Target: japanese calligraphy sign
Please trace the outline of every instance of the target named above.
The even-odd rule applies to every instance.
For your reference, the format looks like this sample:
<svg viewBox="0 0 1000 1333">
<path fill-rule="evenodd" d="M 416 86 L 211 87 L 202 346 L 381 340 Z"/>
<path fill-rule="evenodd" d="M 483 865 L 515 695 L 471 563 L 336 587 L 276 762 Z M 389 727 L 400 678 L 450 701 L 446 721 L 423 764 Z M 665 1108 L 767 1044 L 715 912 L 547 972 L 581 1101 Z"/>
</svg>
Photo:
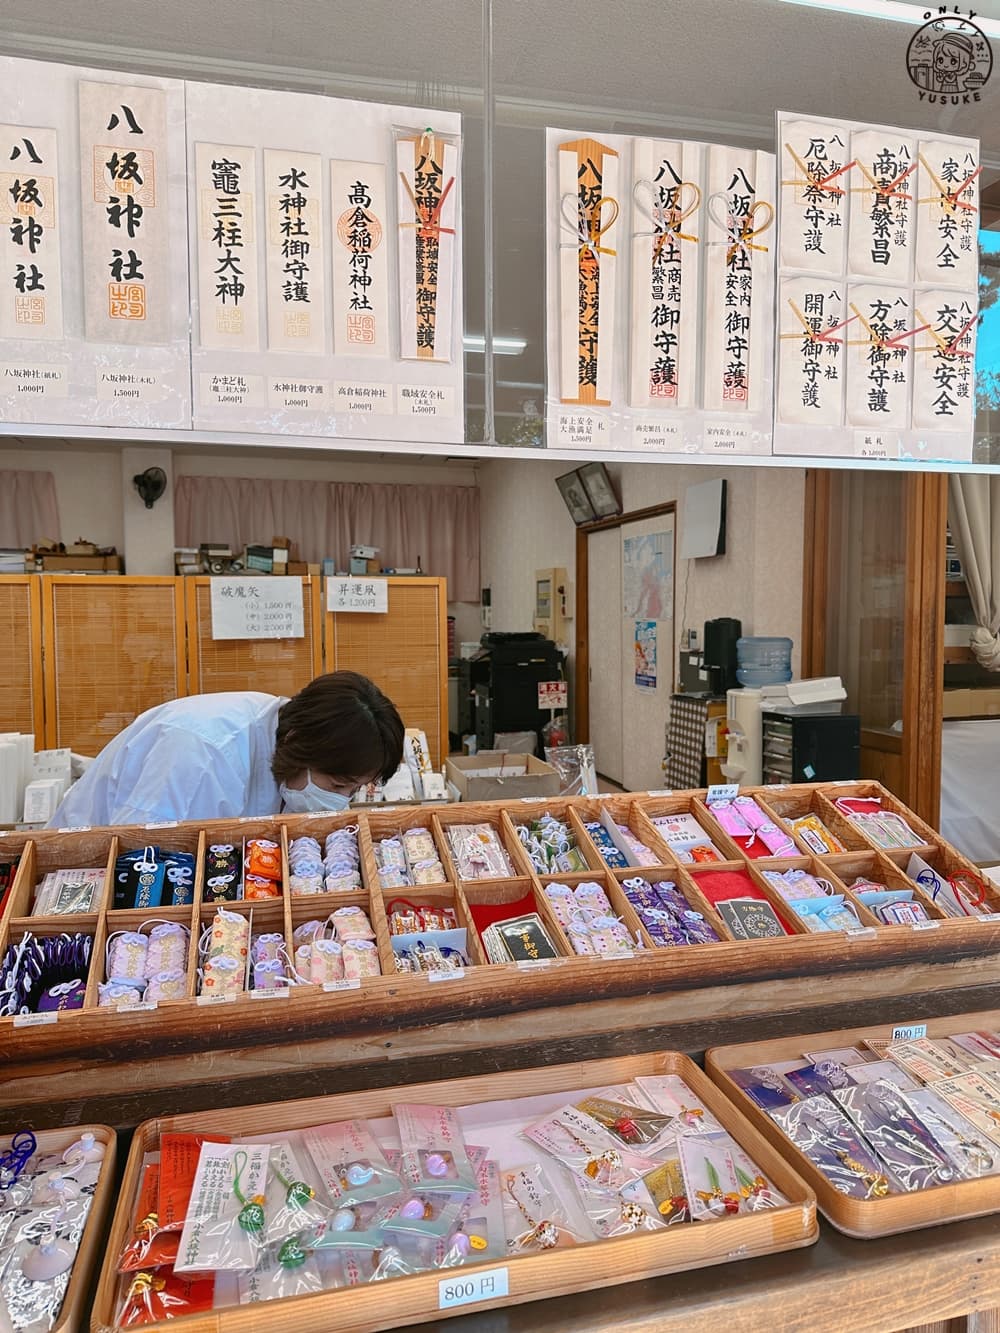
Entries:
<svg viewBox="0 0 1000 1333">
<path fill-rule="evenodd" d="M 919 430 L 955 429 L 971 433 L 973 427 L 975 394 L 975 359 L 978 304 L 974 297 L 943 290 L 918 292 L 913 322 L 920 331 L 914 338 L 913 391 L 913 427 Z"/>
<path fill-rule="evenodd" d="M 701 329 L 699 283 L 704 224 L 701 181 L 701 148 L 698 144 L 635 139 L 632 154 L 632 202 L 630 404 L 636 407 L 690 408 L 696 405 L 698 360 Z"/>
<path fill-rule="evenodd" d="M 382 357 L 389 355 L 389 291 L 385 167 L 383 163 L 336 161 L 330 163 L 330 182 L 333 228 L 332 262 L 334 348 L 339 355 Z"/>
<path fill-rule="evenodd" d="M 388 614 L 388 580 L 384 578 L 336 576 L 326 579 L 327 595 L 327 610 L 333 612 L 346 612 L 376 614 Z"/>
<path fill-rule="evenodd" d="M 560 397 L 564 404 L 611 405 L 615 344 L 617 236 L 620 209 L 619 152 L 594 139 L 581 139 L 559 144 L 557 180 L 559 219 L 559 285 Z"/>
<path fill-rule="evenodd" d="M 848 264 L 852 274 L 880 281 L 907 283 L 912 280 L 912 257 L 914 248 L 917 153 L 915 140 L 897 132 L 858 129 L 850 135 L 851 155 L 854 166 L 850 179 L 851 203 L 850 234 Z"/>
<path fill-rule="evenodd" d="M 790 158 L 801 157 L 812 179 L 821 160 L 820 146 L 847 145 L 844 154 L 824 159 L 829 171 L 818 184 L 842 189 L 847 244 L 817 248 L 803 243 L 802 216 L 783 186 L 780 220 L 778 387 L 775 408 L 775 452 L 842 456 L 956 458 L 971 457 L 974 404 L 974 355 L 978 300 L 979 150 L 976 141 L 954 138 L 922 139 L 904 130 L 819 119 L 807 122 L 779 112 L 778 135 Z M 812 136 L 811 152 L 802 153 L 802 127 Z"/>
<path fill-rule="evenodd" d="M 853 320 L 844 331 L 847 335 L 847 422 L 854 427 L 879 427 L 906 428 L 909 424 L 909 387 L 912 356 L 912 309 L 909 289 L 857 284 L 848 287 L 848 310 Z"/>
<path fill-rule="evenodd" d="M 397 206 L 399 238 L 399 291 L 401 356 L 405 359 L 452 361 L 455 271 L 459 212 L 458 146 L 451 140 L 427 130 L 417 135 L 401 134 L 396 137 Z"/>
<path fill-rule="evenodd" d="M 780 232 L 780 261 L 783 268 L 807 269 L 812 273 L 838 276 L 843 272 L 847 227 L 849 175 L 852 165 L 848 157 L 849 134 L 835 125 L 804 121 L 788 121 L 781 127 L 779 149 L 781 227 Z"/>
<path fill-rule="evenodd" d="M 60 245 L 60 209 L 58 195 L 57 135 L 54 129 L 3 124 L 0 129 L 0 219 L 3 225 L 0 288 L 0 337 L 24 339 L 62 339 L 63 321 Z"/>
<path fill-rule="evenodd" d="M 266 269 L 268 349 L 318 355 L 326 352 L 326 312 L 324 242 L 322 220 L 322 160 L 319 154 L 265 149 L 263 154 L 266 227 Z"/>
<path fill-rule="evenodd" d="M 708 151 L 707 188 L 707 241 L 705 259 L 704 409 L 742 414 L 759 409 L 764 401 L 764 383 L 771 372 L 773 351 L 767 332 L 773 306 L 772 280 L 775 248 L 774 156 L 712 145 Z"/>
<path fill-rule="evenodd" d="M 195 184 L 197 216 L 197 281 L 199 296 L 200 339 L 203 347 L 257 350 L 260 345 L 258 306 L 258 231 L 255 211 L 256 153 L 252 148 L 199 143 L 195 147 Z"/>
<path fill-rule="evenodd" d="M 845 326 L 844 322 L 845 288 L 835 280 L 801 276 L 782 279 L 779 285 L 778 304 L 778 369 L 779 415 L 782 420 L 807 425 L 816 424 L 840 426 L 843 414 Z"/>
<path fill-rule="evenodd" d="M 170 341 L 169 229 L 167 213 L 166 122 L 166 93 L 159 88 L 82 80 L 79 85 L 79 116 L 86 337 L 91 341 L 122 344 L 161 344 Z"/>
<path fill-rule="evenodd" d="M 303 584 L 300 578 L 292 576 L 269 576 L 260 578 L 244 577 L 212 577 L 210 589 L 211 635 L 213 640 L 304 638 Z"/>
<path fill-rule="evenodd" d="M 917 214 L 916 282 L 968 291 L 976 291 L 978 277 L 979 179 L 981 172 L 978 144 L 973 141 L 934 141 L 920 140 L 917 178 Z"/>
</svg>

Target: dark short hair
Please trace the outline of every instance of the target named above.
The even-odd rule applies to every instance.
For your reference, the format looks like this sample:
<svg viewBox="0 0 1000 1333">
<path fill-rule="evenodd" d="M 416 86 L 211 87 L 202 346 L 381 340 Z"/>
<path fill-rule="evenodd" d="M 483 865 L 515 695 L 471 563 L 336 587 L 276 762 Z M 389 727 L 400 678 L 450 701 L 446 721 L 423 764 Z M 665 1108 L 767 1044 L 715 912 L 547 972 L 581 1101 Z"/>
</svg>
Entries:
<svg viewBox="0 0 1000 1333">
<path fill-rule="evenodd" d="M 368 780 L 373 774 L 384 783 L 397 771 L 403 755 L 404 726 L 396 707 L 370 679 L 352 671 L 339 671 L 317 677 L 280 709 L 271 771 L 278 784 L 293 780 L 308 769 L 336 778 Z"/>
</svg>

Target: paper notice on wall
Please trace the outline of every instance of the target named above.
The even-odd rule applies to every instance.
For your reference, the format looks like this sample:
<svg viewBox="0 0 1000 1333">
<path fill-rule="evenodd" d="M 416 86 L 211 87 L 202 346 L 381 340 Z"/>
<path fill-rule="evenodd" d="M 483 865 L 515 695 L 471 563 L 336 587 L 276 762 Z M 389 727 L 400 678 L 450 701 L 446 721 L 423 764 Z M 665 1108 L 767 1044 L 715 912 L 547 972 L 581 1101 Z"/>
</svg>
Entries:
<svg viewBox="0 0 1000 1333">
<path fill-rule="evenodd" d="M 211 579 L 210 602 L 213 640 L 303 638 L 304 634 L 303 583 L 299 577 L 268 576 L 259 579 L 243 577 L 226 578 L 216 577 Z"/>
<path fill-rule="evenodd" d="M 333 234 L 332 242 L 333 326 L 335 352 L 339 355 L 386 357 L 389 353 L 389 291 L 386 184 L 384 163 L 337 161 L 330 163 L 330 180 Z"/>
<path fill-rule="evenodd" d="M 0 338 L 59 339 L 63 337 L 60 206 L 57 176 L 57 137 L 54 129 L 0 124 L 0 198 L 9 209 L 0 241 Z"/>
</svg>

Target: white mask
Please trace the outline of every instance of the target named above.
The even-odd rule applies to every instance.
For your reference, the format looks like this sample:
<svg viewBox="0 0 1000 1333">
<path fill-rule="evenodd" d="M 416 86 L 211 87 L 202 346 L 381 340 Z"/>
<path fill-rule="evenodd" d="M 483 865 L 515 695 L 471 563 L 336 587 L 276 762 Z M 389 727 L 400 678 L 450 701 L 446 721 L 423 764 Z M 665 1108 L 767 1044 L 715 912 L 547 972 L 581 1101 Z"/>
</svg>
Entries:
<svg viewBox="0 0 1000 1333">
<path fill-rule="evenodd" d="M 349 807 L 350 801 L 348 796 L 323 789 L 312 782 L 311 773 L 307 771 L 307 781 L 303 789 L 291 789 L 285 783 L 279 786 L 285 812 L 292 814 L 301 814 L 320 811 L 335 813 L 341 812 Z"/>
</svg>

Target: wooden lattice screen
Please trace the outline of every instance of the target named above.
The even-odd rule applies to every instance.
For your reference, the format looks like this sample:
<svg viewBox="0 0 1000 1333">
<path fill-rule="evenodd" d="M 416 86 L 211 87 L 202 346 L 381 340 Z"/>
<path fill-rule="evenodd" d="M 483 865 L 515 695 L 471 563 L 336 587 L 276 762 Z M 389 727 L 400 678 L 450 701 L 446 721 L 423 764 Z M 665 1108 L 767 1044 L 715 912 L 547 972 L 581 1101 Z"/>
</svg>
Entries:
<svg viewBox="0 0 1000 1333">
<path fill-rule="evenodd" d="M 51 747 L 70 747 L 80 754 L 95 755 L 142 711 L 187 693 L 182 582 L 171 577 L 46 576 L 43 581 L 46 664 L 45 685 L 47 744 Z"/>
<path fill-rule="evenodd" d="M 37 748 L 44 746 L 44 724 L 41 638 L 42 628 L 40 579 L 33 575 L 11 575 L 0 578 L 0 638 L 3 642 L 7 668 L 0 676 L 0 732 L 19 732 L 35 735 Z"/>
<path fill-rule="evenodd" d="M 351 669 L 368 676 L 395 702 L 406 726 L 424 730 L 434 764 L 440 766 L 447 751 L 448 731 L 447 688 L 447 621 L 446 580 L 437 578 L 389 577 L 388 614 L 326 612 L 326 670 Z"/>
<path fill-rule="evenodd" d="M 229 691 L 256 691 L 291 697 L 322 671 L 322 624 L 319 578 L 303 576 L 304 638 L 272 640 L 212 640 L 210 577 L 189 577 L 183 580 L 186 585 L 189 692 L 193 694 Z"/>
</svg>

